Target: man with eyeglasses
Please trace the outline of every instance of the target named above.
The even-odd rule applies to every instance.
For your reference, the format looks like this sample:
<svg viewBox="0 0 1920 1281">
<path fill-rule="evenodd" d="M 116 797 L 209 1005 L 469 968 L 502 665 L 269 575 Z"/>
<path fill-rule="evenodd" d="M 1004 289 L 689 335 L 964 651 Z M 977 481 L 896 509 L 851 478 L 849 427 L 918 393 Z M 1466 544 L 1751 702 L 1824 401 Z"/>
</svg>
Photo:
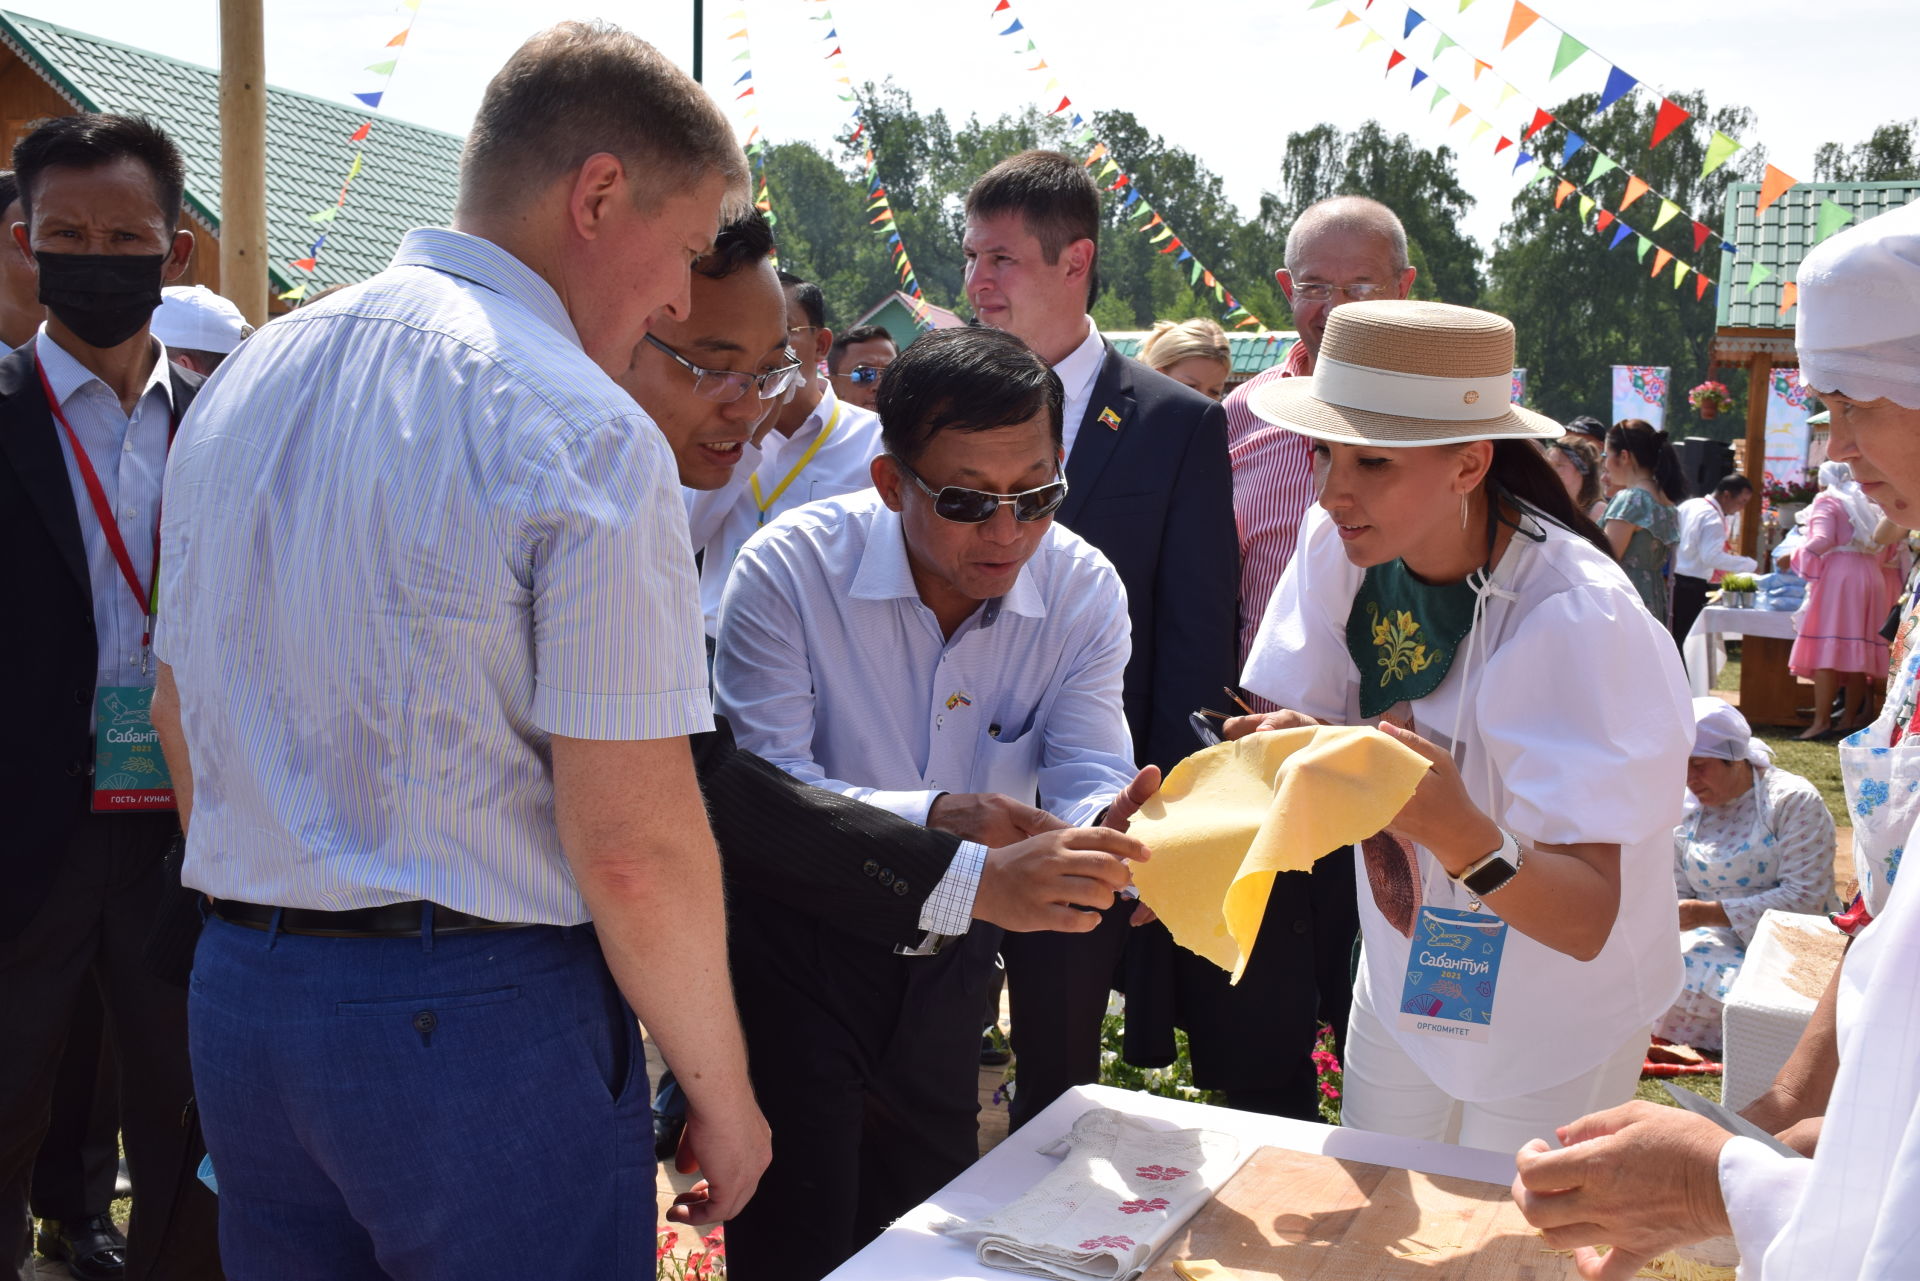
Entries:
<svg viewBox="0 0 1920 1281">
<path fill-rule="evenodd" d="M 876 407 L 879 381 L 885 370 L 897 357 L 898 351 L 891 333 L 882 325 L 860 325 L 834 336 L 828 356 L 829 381 L 835 394 L 843 401 L 870 410 Z"/>
<path fill-rule="evenodd" d="M 993 847 L 1125 809 L 1158 782 L 1151 769 L 1136 779 L 1121 690 L 1130 644 L 1122 584 L 1103 555 L 1052 520 L 1068 491 L 1061 470 L 1061 382 L 1018 338 L 989 329 L 950 329 L 922 336 L 899 357 L 880 386 L 883 453 L 870 466 L 874 490 L 808 506 L 771 523 L 742 548 L 727 588 L 715 664 L 716 704 L 734 723 L 742 746 L 807 781 Z M 975 862 L 961 854 L 932 894 L 954 939 L 934 955 L 903 955 L 833 936 L 773 902 L 736 894 L 733 961 L 758 1097 L 776 1133 L 774 1157 L 757 1200 L 728 1225 L 730 1264 L 744 1281 L 818 1278 L 976 1159 L 978 1018 L 1002 931 L 969 924 Z M 1116 896 L 1106 883 L 1063 896 L 1054 929 L 1090 930 Z M 868 866 L 884 886 L 892 872 Z"/>
<path fill-rule="evenodd" d="M 837 398 L 820 370 L 835 337 L 826 324 L 824 297 L 817 285 L 783 271 L 778 276 L 785 298 L 786 342 L 800 363 L 799 375 L 770 421 L 761 426 L 727 484 L 707 498 L 690 500 L 690 521 L 697 551 L 702 552 L 701 597 L 708 637 L 717 636 L 720 602 L 730 568 L 742 544 L 759 528 L 798 506 L 864 489 L 870 484 L 868 465 L 879 450 L 879 422 L 871 411 Z"/>
</svg>

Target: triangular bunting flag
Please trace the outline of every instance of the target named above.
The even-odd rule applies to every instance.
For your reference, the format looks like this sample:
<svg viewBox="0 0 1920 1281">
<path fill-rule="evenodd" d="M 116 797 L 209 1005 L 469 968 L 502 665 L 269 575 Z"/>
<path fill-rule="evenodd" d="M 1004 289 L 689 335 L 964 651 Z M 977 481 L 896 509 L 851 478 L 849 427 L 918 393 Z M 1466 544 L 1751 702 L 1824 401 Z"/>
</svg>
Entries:
<svg viewBox="0 0 1920 1281">
<path fill-rule="evenodd" d="M 1471 113 L 1471 109 L 1465 104 L 1460 104 L 1456 106 L 1455 112 L 1450 122 L 1450 125 L 1456 125 L 1464 118 Z"/>
<path fill-rule="evenodd" d="M 377 75 L 390 76 L 393 72 L 397 64 L 397 59 L 367 65 L 364 69 Z"/>
<path fill-rule="evenodd" d="M 1581 57 L 1588 52 L 1587 46 L 1563 31 L 1556 52 L 1553 66 L 1549 79 L 1554 79 Z"/>
<path fill-rule="evenodd" d="M 292 261 L 291 265 L 304 271 L 311 272 L 315 270 L 317 266 L 317 259 L 310 257 Z"/>
<path fill-rule="evenodd" d="M 1359 21 L 1358 15 L 1350 10 L 1346 10 L 1336 26 L 1336 30 L 1343 28 Z"/>
<path fill-rule="evenodd" d="M 352 95 L 370 108 L 378 108 L 383 96 L 383 92 L 362 93 L 357 92 Z"/>
<path fill-rule="evenodd" d="M 1797 180 L 1769 163 L 1765 168 L 1763 180 L 1758 196 L 1756 211 L 1756 218 L 1764 214 L 1768 207 L 1795 185 Z"/>
<path fill-rule="evenodd" d="M 1522 132 L 1522 140 L 1527 141 L 1548 124 L 1556 118 L 1544 108 L 1537 108 L 1530 122 Z"/>
<path fill-rule="evenodd" d="M 1558 210 L 1563 204 L 1567 197 L 1574 193 L 1577 189 L 1573 183 L 1563 179 L 1557 184 L 1554 197 L 1554 207 Z"/>
<path fill-rule="evenodd" d="M 1023 23 L 1017 17 L 1009 26 L 998 34 L 1003 36 L 1008 35 L 1024 30 Z"/>
<path fill-rule="evenodd" d="M 1508 82 L 1503 84 L 1496 108 L 1503 108 L 1510 99 L 1518 95 L 1519 91 L 1512 83 Z"/>
<path fill-rule="evenodd" d="M 1438 37 L 1433 55 L 1436 61 L 1447 48 L 1455 46 L 1456 42 L 1448 35 L 1443 32 Z"/>
<path fill-rule="evenodd" d="M 1650 147 L 1656 148 L 1670 135 L 1673 130 L 1690 118 L 1692 114 L 1674 103 L 1669 99 L 1663 98 L 1657 113 L 1651 137 Z"/>
<path fill-rule="evenodd" d="M 1173 253 L 1182 248 L 1181 243 L 1176 236 L 1166 247 L 1159 251 L 1161 255 Z"/>
<path fill-rule="evenodd" d="M 1701 251 L 1706 241 L 1712 234 L 1711 228 L 1695 219 L 1692 223 L 1694 238 L 1693 250 L 1696 254 Z"/>
<path fill-rule="evenodd" d="M 1822 199 L 1819 209 L 1817 228 L 1815 239 L 1816 244 L 1834 234 L 1853 220 L 1855 214 L 1831 200 Z"/>
<path fill-rule="evenodd" d="M 1613 223 L 1615 216 L 1612 212 L 1602 208 L 1595 218 L 1595 231 L 1604 231 Z"/>
<path fill-rule="evenodd" d="M 1406 56 L 1397 50 L 1391 51 L 1386 70 L 1389 75 L 1400 62 L 1404 61 Z"/>
<path fill-rule="evenodd" d="M 1057 114 L 1068 109 L 1072 105 L 1069 98 L 1063 97 L 1060 104 L 1048 115 Z"/>
<path fill-rule="evenodd" d="M 1632 233 L 1631 228 L 1621 221 L 1616 230 L 1613 239 L 1608 246 L 1609 250 L 1616 247 Z"/>
<path fill-rule="evenodd" d="M 1120 172 L 1116 161 L 1109 157 L 1101 169 L 1096 175 L 1096 179 L 1103 179 L 1110 175 Z"/>
<path fill-rule="evenodd" d="M 1650 189 L 1649 184 L 1636 175 L 1630 175 L 1619 208 L 1622 212 Z"/>
<path fill-rule="evenodd" d="M 1599 178 L 1617 168 L 1617 163 L 1603 153 L 1598 153 L 1591 172 L 1587 180 L 1587 185 L 1591 185 Z"/>
<path fill-rule="evenodd" d="M 1669 199 L 1662 198 L 1653 228 L 1657 230 L 1661 228 L 1680 213 L 1680 208 Z"/>
<path fill-rule="evenodd" d="M 1418 12 L 1409 7 L 1406 15 L 1403 35 L 1403 39 L 1410 37 L 1414 29 L 1424 20 Z"/>
<path fill-rule="evenodd" d="M 1374 43 L 1382 42 L 1385 38 L 1374 30 L 1368 27 L 1359 46 L 1359 51 L 1364 51 Z"/>
<path fill-rule="evenodd" d="M 1569 130 L 1563 144 L 1562 161 L 1562 166 L 1568 164 L 1571 160 L 1585 145 L 1585 139 L 1577 133 Z"/>
<path fill-rule="evenodd" d="M 1778 314 L 1783 315 L 1797 304 L 1797 282 L 1786 282 L 1781 288 L 1781 293 Z"/>
<path fill-rule="evenodd" d="M 1714 130 L 1707 148 L 1701 176 L 1706 177 L 1742 148 L 1742 144 L 1719 130 Z"/>
<path fill-rule="evenodd" d="M 1491 64 L 1478 58 L 1474 59 L 1473 79 L 1477 81 L 1483 72 L 1491 68 Z"/>
<path fill-rule="evenodd" d="M 306 281 L 277 296 L 283 301 L 298 301 L 305 298 L 309 289 L 309 285 Z"/>
<path fill-rule="evenodd" d="M 310 215 L 308 219 L 311 224 L 329 224 L 337 218 L 339 211 L 338 205 Z"/>
<path fill-rule="evenodd" d="M 1198 259 L 1194 259 L 1190 274 L 1189 284 L 1192 286 L 1198 284 L 1203 274 L 1204 270 L 1203 266 Z"/>
<path fill-rule="evenodd" d="M 1437 85 L 1432 99 L 1430 103 L 1430 112 L 1436 108 L 1442 100 L 1450 95 L 1450 91 L 1445 86 Z"/>
<path fill-rule="evenodd" d="M 1092 152 L 1083 163 L 1083 166 L 1091 166 L 1095 161 L 1099 160 L 1107 155 L 1108 151 L 1106 144 L 1101 143 L 1096 146 Z"/>
<path fill-rule="evenodd" d="M 371 130 L 371 122 L 365 122 L 351 134 L 349 140 L 356 143 L 365 141 Z"/>
<path fill-rule="evenodd" d="M 402 31 L 387 42 L 387 47 L 400 47 L 405 45 L 408 35 L 408 31 Z"/>
<path fill-rule="evenodd" d="M 1503 135 L 1498 141 L 1494 150 L 1494 154 L 1498 154 L 1506 148 L 1513 145 L 1512 139 Z"/>
<path fill-rule="evenodd" d="M 1760 263 L 1754 262 L 1751 267 L 1746 287 L 1750 292 L 1773 274 L 1772 270 Z"/>
<path fill-rule="evenodd" d="M 1470 138 L 1470 142 L 1476 142 L 1486 133 L 1490 131 L 1493 126 L 1483 118 L 1477 121 L 1475 129 Z"/>
<path fill-rule="evenodd" d="M 1518 169 L 1526 164 L 1534 162 L 1535 158 L 1532 154 L 1524 150 L 1520 150 L 1512 172 L 1517 173 Z"/>
<path fill-rule="evenodd" d="M 1604 110 L 1632 90 L 1638 84 L 1638 80 L 1617 67 L 1611 67 L 1606 84 L 1601 96 L 1598 110 Z"/>
<path fill-rule="evenodd" d="M 1649 275 L 1657 277 L 1673 259 L 1673 255 L 1667 250 L 1663 248 L 1657 248 L 1655 254 L 1655 263 Z"/>
<path fill-rule="evenodd" d="M 1593 197 L 1582 193 L 1579 202 L 1580 213 L 1583 221 L 1592 213 L 1596 203 Z"/>
<path fill-rule="evenodd" d="M 1674 264 L 1674 272 L 1673 287 L 1677 289 L 1691 269 L 1686 263 L 1676 260 Z"/>
<path fill-rule="evenodd" d="M 733 83 L 737 85 L 752 78 L 752 72 L 750 69 L 744 72 Z"/>
<path fill-rule="evenodd" d="M 1526 5 L 1515 0 L 1502 44 L 1503 49 L 1509 46 L 1537 20 L 1538 14 Z"/>
<path fill-rule="evenodd" d="M 1695 279 L 1696 300 L 1702 300 L 1709 284 L 1709 278 L 1696 272 Z"/>
<path fill-rule="evenodd" d="M 1428 78 L 1428 73 L 1416 66 L 1411 79 L 1410 89 L 1418 87 L 1424 79 Z"/>
</svg>

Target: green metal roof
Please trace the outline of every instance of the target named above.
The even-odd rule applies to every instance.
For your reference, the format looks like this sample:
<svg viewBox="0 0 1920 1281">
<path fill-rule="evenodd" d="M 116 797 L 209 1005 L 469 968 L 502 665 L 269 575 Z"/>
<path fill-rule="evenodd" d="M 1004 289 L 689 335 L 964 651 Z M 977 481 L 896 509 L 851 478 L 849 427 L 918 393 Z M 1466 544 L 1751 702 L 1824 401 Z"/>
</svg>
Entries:
<svg viewBox="0 0 1920 1281">
<path fill-rule="evenodd" d="M 384 269 L 406 229 L 451 222 L 462 138 L 354 107 L 269 85 L 267 109 L 267 189 L 270 274 L 276 294 L 306 280 L 316 288 L 362 279 Z M 8 12 L 0 12 L 0 39 L 83 110 L 146 114 L 164 128 L 180 148 L 188 167 L 187 200 L 191 213 L 218 231 L 220 191 L 218 71 Z M 334 207 L 357 146 L 364 147 L 364 165 L 335 221 L 325 227 L 309 222 L 309 215 Z M 305 257 L 323 229 L 327 235 L 315 274 L 309 275 L 290 264 Z M 364 144 L 353 144 L 349 135 L 370 120 L 373 128 Z"/>
<path fill-rule="evenodd" d="M 1282 364 L 1291 348 L 1299 339 L 1294 332 L 1269 331 L 1269 334 L 1231 333 L 1227 335 L 1231 359 L 1229 380 L 1237 382 Z M 1122 356 L 1137 358 L 1149 333 L 1140 331 L 1112 331 L 1104 335 Z"/>
<path fill-rule="evenodd" d="M 1815 244 L 1822 201 L 1831 201 L 1854 214 L 1849 227 L 1920 198 L 1920 181 L 1863 183 L 1810 183 L 1792 186 L 1759 220 L 1754 216 L 1760 187 L 1756 184 L 1733 184 L 1728 190 L 1723 236 L 1737 248 L 1737 254 L 1723 254 L 1717 301 L 1717 325 L 1722 328 L 1771 329 L 1790 336 L 1797 318 L 1797 306 L 1780 315 L 1781 287 L 1793 280 L 1800 261 Z M 1747 285 L 1756 262 L 1772 273 L 1750 290 Z"/>
</svg>

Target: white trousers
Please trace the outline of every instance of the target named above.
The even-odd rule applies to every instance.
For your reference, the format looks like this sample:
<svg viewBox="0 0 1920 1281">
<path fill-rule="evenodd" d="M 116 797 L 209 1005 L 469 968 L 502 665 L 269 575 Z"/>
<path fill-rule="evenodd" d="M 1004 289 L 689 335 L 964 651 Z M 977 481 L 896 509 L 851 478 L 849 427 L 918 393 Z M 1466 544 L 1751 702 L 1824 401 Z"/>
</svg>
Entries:
<svg viewBox="0 0 1920 1281">
<path fill-rule="evenodd" d="M 1632 1100 L 1649 1043 L 1650 1028 L 1637 1029 L 1600 1065 L 1572 1079 L 1531 1094 L 1489 1101 L 1465 1102 L 1452 1097 L 1436 1085 L 1400 1045 L 1394 1031 L 1383 1023 L 1370 1004 L 1364 979 L 1357 984 L 1347 1040 L 1342 1086 L 1342 1126 L 1510 1153 L 1537 1137 L 1556 1147 L 1555 1129 L 1585 1115 Z"/>
</svg>

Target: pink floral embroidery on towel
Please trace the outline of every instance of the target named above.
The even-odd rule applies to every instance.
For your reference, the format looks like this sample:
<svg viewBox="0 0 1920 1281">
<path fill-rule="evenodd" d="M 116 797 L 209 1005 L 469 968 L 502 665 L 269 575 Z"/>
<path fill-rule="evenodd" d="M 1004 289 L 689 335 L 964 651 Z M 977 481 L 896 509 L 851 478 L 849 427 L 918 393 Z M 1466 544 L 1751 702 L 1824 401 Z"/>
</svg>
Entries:
<svg viewBox="0 0 1920 1281">
<path fill-rule="evenodd" d="M 1108 1249 L 1132 1249 L 1135 1245 L 1134 1240 L 1127 1235 L 1097 1237 L 1081 1242 L 1078 1248 L 1085 1250 Z"/>
<path fill-rule="evenodd" d="M 1162 1197 L 1156 1197 L 1151 1199 L 1136 1199 L 1123 1202 L 1116 1208 L 1123 1213 L 1133 1214 L 1163 1210 L 1168 1208 L 1169 1203 L 1167 1199 Z"/>
<path fill-rule="evenodd" d="M 1186 1176 L 1189 1172 L 1181 1168 L 1170 1166 L 1161 1166 L 1156 1164 L 1136 1168 L 1136 1175 L 1151 1181 L 1172 1181 Z"/>
</svg>

